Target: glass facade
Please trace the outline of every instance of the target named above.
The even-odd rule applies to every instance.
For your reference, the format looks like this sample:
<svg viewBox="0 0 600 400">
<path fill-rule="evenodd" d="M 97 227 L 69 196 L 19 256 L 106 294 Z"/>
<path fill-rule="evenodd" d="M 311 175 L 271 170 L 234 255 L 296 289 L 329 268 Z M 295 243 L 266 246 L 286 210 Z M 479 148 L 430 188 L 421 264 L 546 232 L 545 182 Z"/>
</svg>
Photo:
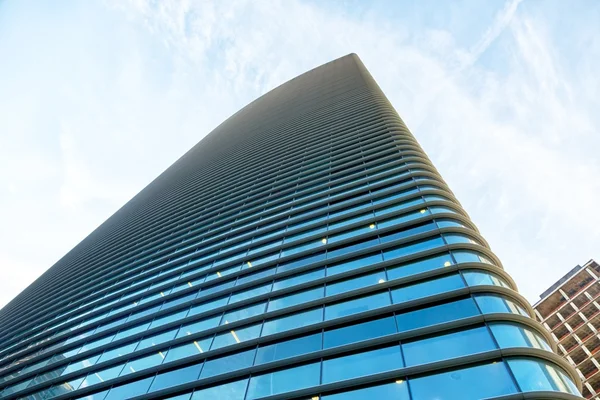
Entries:
<svg viewBox="0 0 600 400">
<path fill-rule="evenodd" d="M 483 238 L 355 54 L 346 56 L 309 72 L 268 93 L 226 121 L 101 226 L 0 312 L 0 399 L 261 399 L 363 399 L 373 395 L 388 399 L 476 399 L 533 392 L 573 399 L 581 385 L 571 368 L 553 353 L 553 344 Z"/>
</svg>

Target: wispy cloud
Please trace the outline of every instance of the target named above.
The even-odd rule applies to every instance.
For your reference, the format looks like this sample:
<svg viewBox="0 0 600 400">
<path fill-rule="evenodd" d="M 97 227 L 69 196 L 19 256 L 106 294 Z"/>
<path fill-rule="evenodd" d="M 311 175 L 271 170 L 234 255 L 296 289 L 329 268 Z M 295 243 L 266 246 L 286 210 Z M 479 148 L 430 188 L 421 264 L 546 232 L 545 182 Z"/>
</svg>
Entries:
<svg viewBox="0 0 600 400">
<path fill-rule="evenodd" d="M 6 266 L 18 266 L 32 272 L 26 277 L 11 276 L 12 287 L 0 299 L 2 305 L 50 265 L 219 123 L 256 97 L 304 71 L 352 51 L 359 54 L 527 296 L 532 299 L 576 263 L 583 263 L 597 251 L 600 218 L 593 210 L 600 191 L 596 150 L 600 144 L 598 107 L 600 44 L 597 23 L 600 7 L 592 2 L 585 9 L 573 10 L 559 1 L 551 5 L 516 1 L 443 5 L 436 2 L 374 4 L 348 3 L 361 9 L 361 13 L 334 5 L 298 1 L 272 2 L 140 1 L 66 4 L 49 9 L 20 2 L 0 4 L 0 54 L 10 61 L 0 63 L 0 215 L 5 227 L 0 233 L 0 261 Z M 583 21 L 563 30 L 560 16 Z"/>
</svg>

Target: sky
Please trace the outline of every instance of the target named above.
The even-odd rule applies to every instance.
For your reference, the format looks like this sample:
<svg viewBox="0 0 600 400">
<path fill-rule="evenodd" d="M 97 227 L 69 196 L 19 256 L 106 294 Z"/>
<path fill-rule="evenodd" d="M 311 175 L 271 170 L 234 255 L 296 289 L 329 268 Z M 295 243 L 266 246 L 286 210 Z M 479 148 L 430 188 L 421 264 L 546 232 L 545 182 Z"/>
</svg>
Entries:
<svg viewBox="0 0 600 400">
<path fill-rule="evenodd" d="M 600 163 L 597 155 L 600 145 L 600 2 L 548 0 L 437 1 L 248 1 L 136 0 L 100 1 L 0 0 L 0 274 L 2 307 L 222 121 L 254 99 L 303 72 L 351 52 L 358 54 L 438 169 L 527 299 L 535 303 L 540 293 L 576 265 L 600 256 Z"/>
</svg>

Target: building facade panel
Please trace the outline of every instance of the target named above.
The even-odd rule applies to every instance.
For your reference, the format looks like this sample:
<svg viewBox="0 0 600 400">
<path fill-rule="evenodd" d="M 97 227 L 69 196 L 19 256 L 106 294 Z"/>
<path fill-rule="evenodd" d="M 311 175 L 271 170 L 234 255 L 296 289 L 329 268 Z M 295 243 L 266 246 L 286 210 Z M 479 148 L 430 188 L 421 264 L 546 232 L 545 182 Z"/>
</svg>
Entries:
<svg viewBox="0 0 600 400">
<path fill-rule="evenodd" d="M 548 332 L 534 319 L 534 313 L 466 213 L 356 55 L 352 54 L 303 74 L 259 98 L 224 122 L 0 311 L 0 398 L 45 399 L 316 399 L 354 399 L 377 394 L 389 399 L 578 398 L 581 382 L 568 363 L 552 352 L 557 348 Z"/>
</svg>

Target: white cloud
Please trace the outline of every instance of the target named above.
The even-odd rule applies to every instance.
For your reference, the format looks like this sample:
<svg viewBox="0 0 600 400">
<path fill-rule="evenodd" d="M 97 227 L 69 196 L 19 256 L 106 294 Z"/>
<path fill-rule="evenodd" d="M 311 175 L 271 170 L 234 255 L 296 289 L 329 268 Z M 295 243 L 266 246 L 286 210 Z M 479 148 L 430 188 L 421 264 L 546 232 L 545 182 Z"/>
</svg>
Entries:
<svg viewBox="0 0 600 400">
<path fill-rule="evenodd" d="M 0 67 L 0 213 L 5 227 L 0 233 L 0 252 L 7 267 L 19 265 L 34 273 L 28 276 L 13 276 L 0 302 L 5 303 L 157 175 L 219 123 L 253 99 L 302 72 L 350 52 L 358 53 L 520 286 L 531 300 L 576 263 L 583 263 L 597 251 L 599 217 L 593 211 L 600 189 L 598 181 L 598 106 L 600 43 L 592 16 L 600 14 L 598 5 L 589 6 L 587 22 L 569 28 L 569 48 L 557 43 L 566 30 L 557 28 L 557 17 L 540 4 L 510 1 L 489 12 L 485 25 L 467 8 L 456 5 L 393 11 L 394 2 L 383 7 L 360 5 L 362 13 L 339 10 L 336 6 L 298 2 L 258 2 L 137 1 L 102 4 L 74 3 L 50 10 L 26 5 L 0 5 L 0 54 L 11 56 Z M 457 26 L 471 25 L 481 29 L 458 33 Z M 576 63 L 568 48 L 578 49 Z"/>
</svg>

